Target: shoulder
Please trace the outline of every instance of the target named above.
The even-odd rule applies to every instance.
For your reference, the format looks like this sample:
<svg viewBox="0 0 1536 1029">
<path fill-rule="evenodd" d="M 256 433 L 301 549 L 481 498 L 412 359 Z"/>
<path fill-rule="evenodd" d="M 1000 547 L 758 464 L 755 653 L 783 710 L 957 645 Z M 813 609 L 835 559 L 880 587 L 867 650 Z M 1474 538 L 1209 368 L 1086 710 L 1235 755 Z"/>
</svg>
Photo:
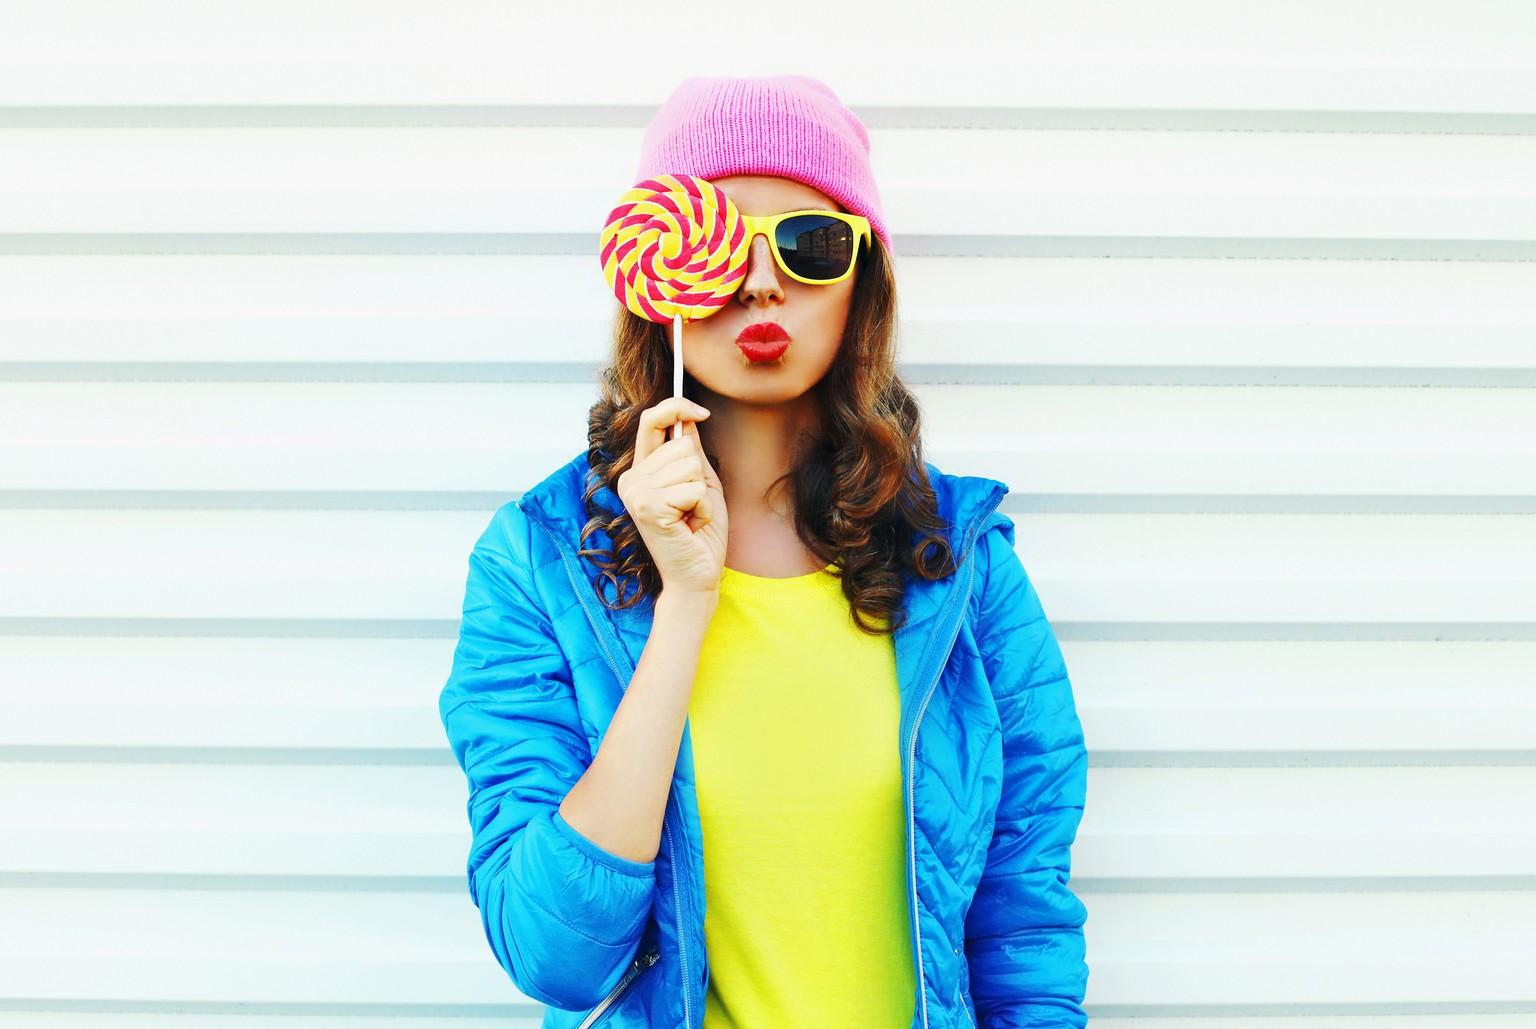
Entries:
<svg viewBox="0 0 1536 1029">
<path fill-rule="evenodd" d="M 587 452 L 583 450 L 529 489 L 514 504 L 522 518 L 519 522 L 508 516 L 508 528 L 516 527 L 539 543 L 541 536 L 550 541 L 557 540 L 573 551 L 579 551 L 584 546 L 582 534 L 588 520 L 587 493 L 589 487 L 593 488 L 592 500 L 599 511 L 623 510 L 619 498 L 600 480 L 590 464 Z M 595 545 L 606 546 L 610 542 L 602 535 Z"/>
<path fill-rule="evenodd" d="M 540 517 L 525 510 L 521 500 L 512 500 L 502 504 L 493 511 L 473 545 L 470 555 L 470 593 L 479 593 L 482 601 L 496 600 L 502 605 L 526 606 L 542 611 L 548 610 L 550 594 L 568 587 L 561 551 Z"/>
<path fill-rule="evenodd" d="M 535 565 L 526 516 L 517 508 L 515 501 L 509 501 L 494 511 L 475 541 L 468 556 L 468 578 L 465 597 L 465 613 L 527 605 L 535 593 L 532 571 Z"/>
<path fill-rule="evenodd" d="M 967 556 L 961 552 L 973 541 L 979 544 L 985 532 L 1004 525 L 1011 541 L 1012 522 L 996 509 L 1010 491 L 1006 483 L 990 477 L 948 474 L 932 463 L 924 463 L 926 478 L 935 498 L 938 515 L 947 527 L 950 543 L 957 559 Z"/>
<path fill-rule="evenodd" d="M 517 501 L 513 500 L 504 503 L 494 510 L 473 546 L 475 551 L 489 554 L 515 565 L 531 568 L 532 525 Z"/>
<path fill-rule="evenodd" d="M 937 500 L 940 516 L 944 519 L 961 582 L 969 577 L 968 618 L 976 640 L 984 640 L 1006 628 L 1018 613 L 1030 586 L 1015 547 L 1016 529 L 1014 520 L 999 509 L 1010 488 L 1004 482 L 988 477 L 947 474 L 930 463 L 925 467 Z"/>
</svg>

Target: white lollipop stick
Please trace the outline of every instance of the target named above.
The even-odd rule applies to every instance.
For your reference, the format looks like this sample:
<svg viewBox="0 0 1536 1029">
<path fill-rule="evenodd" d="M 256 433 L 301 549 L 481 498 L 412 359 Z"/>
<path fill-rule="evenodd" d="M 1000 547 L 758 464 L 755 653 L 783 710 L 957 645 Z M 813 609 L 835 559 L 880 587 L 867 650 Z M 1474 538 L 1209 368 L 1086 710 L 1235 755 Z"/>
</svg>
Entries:
<svg viewBox="0 0 1536 1029">
<path fill-rule="evenodd" d="M 681 342 L 683 321 L 680 313 L 675 313 L 673 317 L 673 356 L 674 360 L 673 389 L 673 397 L 678 398 L 683 397 L 683 363 Z M 673 423 L 671 437 L 675 440 L 682 432 L 682 422 Z"/>
</svg>

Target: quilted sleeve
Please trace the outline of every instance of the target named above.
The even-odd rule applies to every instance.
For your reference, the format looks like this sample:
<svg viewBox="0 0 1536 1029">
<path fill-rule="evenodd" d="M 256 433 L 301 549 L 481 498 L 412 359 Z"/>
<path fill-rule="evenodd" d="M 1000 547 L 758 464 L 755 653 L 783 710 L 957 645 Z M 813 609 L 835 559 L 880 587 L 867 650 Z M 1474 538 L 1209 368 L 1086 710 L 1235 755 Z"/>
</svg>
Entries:
<svg viewBox="0 0 1536 1029">
<path fill-rule="evenodd" d="M 604 850 L 565 823 L 557 807 L 590 763 L 590 749 L 580 724 L 569 665 L 533 585 L 528 519 L 517 508 L 506 507 L 494 518 L 471 551 L 461 625 L 449 679 L 440 695 L 439 712 L 455 757 L 467 777 L 471 839 L 467 870 L 469 889 L 495 957 L 520 991 L 541 1003 L 578 1011 L 597 1004 L 624 974 L 636 950 L 651 907 L 655 862 L 636 862 Z"/>
<path fill-rule="evenodd" d="M 1000 801 L 983 874 L 966 918 L 966 955 L 980 1029 L 1027 1027 L 1086 1027 L 1087 1016 L 1082 1006 L 1088 977 L 1083 927 L 1087 909 L 1069 887 L 1071 852 L 1085 802 L 1087 761 L 1083 735 L 1063 657 L 1037 594 L 1011 544 L 1012 524 L 1004 519 L 1005 531 L 986 531 L 978 545 L 978 560 L 986 575 L 979 611 L 977 640 L 1000 714 L 1004 768 Z"/>
</svg>

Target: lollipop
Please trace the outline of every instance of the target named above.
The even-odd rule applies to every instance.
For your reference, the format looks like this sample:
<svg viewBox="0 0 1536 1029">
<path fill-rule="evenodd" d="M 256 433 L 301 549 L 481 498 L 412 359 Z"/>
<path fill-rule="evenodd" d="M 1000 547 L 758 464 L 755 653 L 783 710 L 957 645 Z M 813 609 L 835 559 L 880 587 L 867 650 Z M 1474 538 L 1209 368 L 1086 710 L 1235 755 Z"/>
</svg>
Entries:
<svg viewBox="0 0 1536 1029">
<path fill-rule="evenodd" d="M 600 237 L 600 259 L 606 279 L 616 295 L 634 313 L 650 321 L 673 325 L 674 397 L 683 395 L 682 322 L 709 317 L 730 301 L 746 272 L 747 248 L 742 245 L 746 229 L 737 208 L 719 188 L 705 180 L 688 174 L 665 174 L 644 180 L 629 190 L 610 213 Z M 680 425 L 673 426 L 674 438 L 680 431 Z"/>
</svg>

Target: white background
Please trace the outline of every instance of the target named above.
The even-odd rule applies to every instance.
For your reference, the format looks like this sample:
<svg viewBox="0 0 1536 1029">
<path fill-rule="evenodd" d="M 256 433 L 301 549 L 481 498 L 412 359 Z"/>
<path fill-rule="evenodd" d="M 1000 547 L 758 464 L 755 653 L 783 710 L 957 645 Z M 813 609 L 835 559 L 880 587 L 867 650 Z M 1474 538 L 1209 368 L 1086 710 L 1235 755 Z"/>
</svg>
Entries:
<svg viewBox="0 0 1536 1029">
<path fill-rule="evenodd" d="M 1003 479 L 1023 558 L 1063 644 L 1090 752 L 1090 784 L 1071 882 L 1088 907 L 1089 1013 L 1105 1029 L 1350 1027 L 1463 1029 L 1536 1024 L 1536 7 L 1508 2 L 1048 2 L 657 5 L 433 2 L 101 3 L 9 0 L 0 9 L 0 1020 L 24 1026 L 400 1029 L 537 1025 L 539 1013 L 496 965 L 465 887 L 465 787 L 438 720 L 471 546 L 491 513 L 579 451 L 613 307 L 594 246 L 605 214 L 630 184 L 645 122 L 685 75 L 807 73 L 823 79 L 867 122 L 897 258 L 903 371 L 923 403 L 927 457 L 946 471 Z"/>
</svg>

